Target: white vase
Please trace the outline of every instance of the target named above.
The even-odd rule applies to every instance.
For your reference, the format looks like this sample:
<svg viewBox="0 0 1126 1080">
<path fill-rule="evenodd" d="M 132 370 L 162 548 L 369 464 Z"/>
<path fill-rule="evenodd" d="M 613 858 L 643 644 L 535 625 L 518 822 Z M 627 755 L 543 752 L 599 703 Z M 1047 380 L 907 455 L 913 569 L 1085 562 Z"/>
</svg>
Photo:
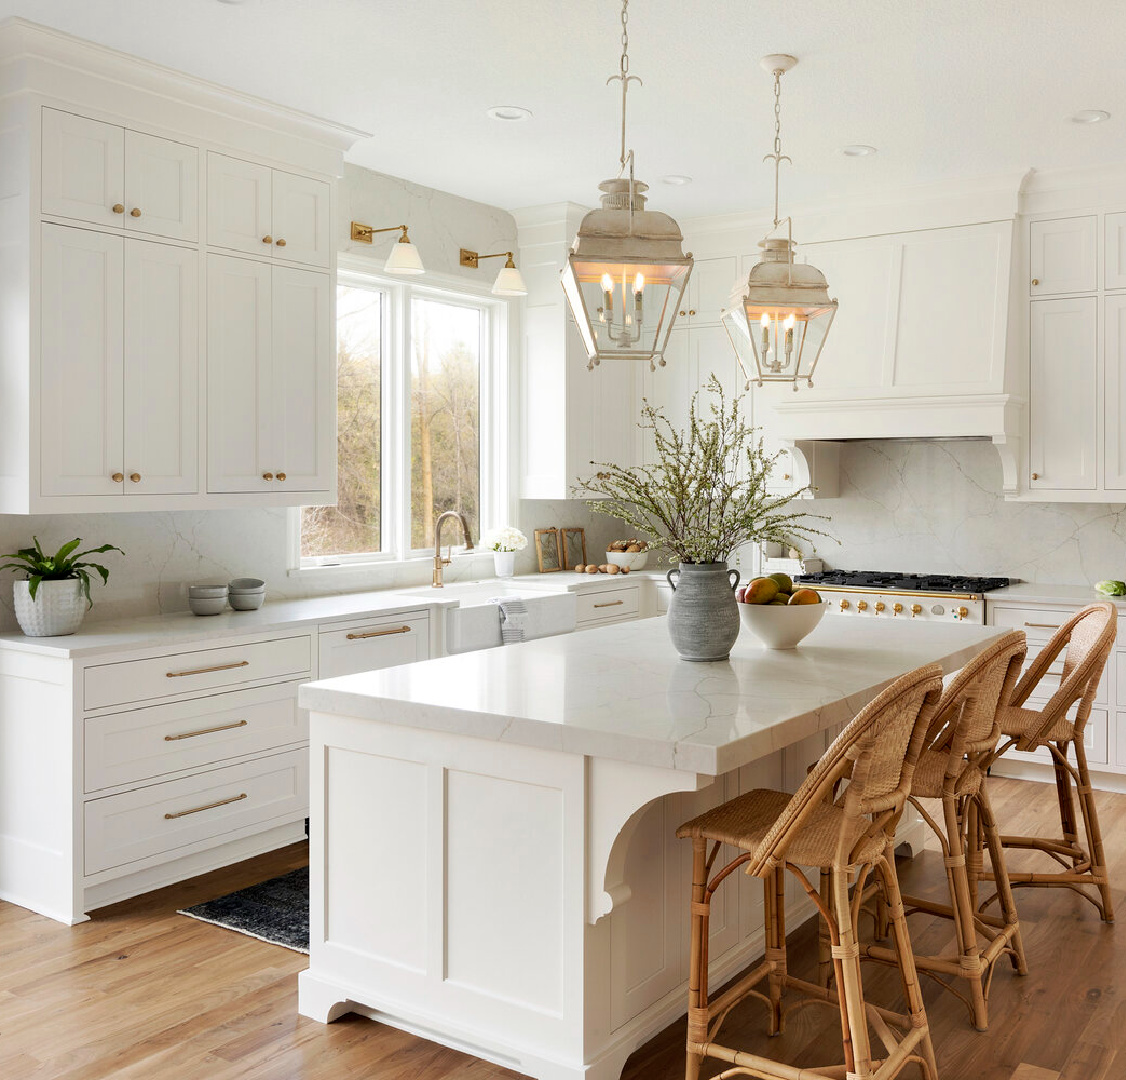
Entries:
<svg viewBox="0 0 1126 1080">
<path fill-rule="evenodd" d="M 502 579 L 512 578 L 514 575 L 516 553 L 513 551 L 494 551 L 494 565 L 496 577 Z"/>
<path fill-rule="evenodd" d="M 14 584 L 14 602 L 16 618 L 25 635 L 32 637 L 66 636 L 75 633 L 81 625 L 87 610 L 87 604 L 79 578 L 57 580 L 45 580 L 40 582 L 35 599 L 31 598 L 28 580 L 17 580 Z"/>
</svg>

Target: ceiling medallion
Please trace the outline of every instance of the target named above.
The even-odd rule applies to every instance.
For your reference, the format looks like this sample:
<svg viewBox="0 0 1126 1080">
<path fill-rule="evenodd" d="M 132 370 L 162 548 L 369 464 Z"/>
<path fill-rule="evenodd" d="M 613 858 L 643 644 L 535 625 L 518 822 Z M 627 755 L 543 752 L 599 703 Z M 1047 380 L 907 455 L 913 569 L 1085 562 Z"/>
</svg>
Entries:
<svg viewBox="0 0 1126 1080">
<path fill-rule="evenodd" d="M 647 360 L 652 370 L 665 364 L 664 353 L 693 264 L 692 255 L 683 253 L 683 238 L 678 225 L 669 215 L 645 209 L 647 185 L 634 177 L 634 151 L 626 149 L 626 108 L 629 83 L 642 81 L 629 73 L 628 40 L 628 0 L 623 0 L 621 9 L 622 45 L 619 73 L 606 81 L 621 83 L 621 150 L 618 176 L 600 183 L 601 206 L 583 217 L 561 276 L 563 288 L 587 352 L 590 371 L 604 360 Z"/>
</svg>

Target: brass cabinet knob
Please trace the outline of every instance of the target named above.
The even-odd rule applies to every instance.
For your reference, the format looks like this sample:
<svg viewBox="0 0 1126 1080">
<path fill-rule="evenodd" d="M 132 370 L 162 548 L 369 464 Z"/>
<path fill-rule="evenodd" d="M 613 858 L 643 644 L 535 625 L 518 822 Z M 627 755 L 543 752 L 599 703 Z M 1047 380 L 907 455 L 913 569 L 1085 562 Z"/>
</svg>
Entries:
<svg viewBox="0 0 1126 1080">
<path fill-rule="evenodd" d="M 284 472 L 278 472 L 276 475 L 276 479 L 280 482 L 284 482 L 287 478 L 287 474 Z"/>
<path fill-rule="evenodd" d="M 135 207 L 130 210 L 130 215 L 134 218 L 139 218 L 142 213 L 139 207 Z"/>
<path fill-rule="evenodd" d="M 686 315 L 686 311 L 684 310 L 680 310 L 679 312 L 679 316 L 684 316 Z"/>
<path fill-rule="evenodd" d="M 688 313 L 689 315 L 690 316 L 694 316 L 696 313 L 695 309 L 690 309 Z"/>
<path fill-rule="evenodd" d="M 1038 286 L 1040 283 L 1039 279 L 1035 278 L 1034 277 L 1031 281 L 1032 286 Z"/>
<path fill-rule="evenodd" d="M 274 474 L 271 472 L 264 472 L 262 475 L 262 479 L 265 481 L 272 481 L 274 478 Z"/>
<path fill-rule="evenodd" d="M 262 244 L 273 244 L 273 239 L 271 235 L 268 234 L 262 238 Z"/>
<path fill-rule="evenodd" d="M 124 214 L 125 208 L 123 204 L 117 203 L 112 206 L 112 212 L 116 214 Z"/>
<path fill-rule="evenodd" d="M 876 602 L 874 609 L 877 614 L 882 612 L 886 609 L 886 605 L 882 602 Z"/>
<path fill-rule="evenodd" d="M 276 246 L 282 247 L 286 246 L 286 239 L 280 238 L 275 241 Z"/>
<path fill-rule="evenodd" d="M 1034 482 L 1035 481 L 1039 479 L 1039 475 L 1036 471 L 1031 474 L 1031 478 Z"/>
<path fill-rule="evenodd" d="M 783 480 L 789 481 L 791 479 L 791 475 L 792 474 L 786 473 L 784 474 L 783 475 Z"/>
<path fill-rule="evenodd" d="M 114 483 L 123 483 L 124 479 L 124 474 L 120 472 L 116 472 L 112 474 L 111 478 Z"/>
<path fill-rule="evenodd" d="M 130 482 L 137 483 L 141 481 L 141 475 L 137 472 L 132 472 L 129 476 Z"/>
<path fill-rule="evenodd" d="M 869 605 L 864 601 L 859 601 L 857 604 L 857 611 L 866 611 Z"/>
<path fill-rule="evenodd" d="M 846 599 L 842 599 L 840 602 L 840 609 L 842 612 L 848 610 L 850 607 L 850 602 Z"/>
<path fill-rule="evenodd" d="M 897 615 L 903 611 L 903 605 L 900 603 L 895 603 L 893 606 L 893 615 Z"/>
</svg>

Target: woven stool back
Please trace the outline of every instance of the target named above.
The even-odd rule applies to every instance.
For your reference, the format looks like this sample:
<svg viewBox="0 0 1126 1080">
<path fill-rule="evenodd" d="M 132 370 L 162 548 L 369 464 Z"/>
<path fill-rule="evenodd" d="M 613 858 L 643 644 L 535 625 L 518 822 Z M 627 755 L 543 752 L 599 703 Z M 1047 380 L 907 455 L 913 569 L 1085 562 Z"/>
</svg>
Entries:
<svg viewBox="0 0 1126 1080">
<path fill-rule="evenodd" d="M 844 814 L 838 829 L 836 862 L 843 865 L 851 861 L 849 852 L 869 836 L 892 829 L 909 793 L 913 771 L 941 693 L 942 667 L 932 663 L 900 677 L 863 708 L 829 747 L 764 838 L 749 863 L 748 874 L 784 863 L 786 849 L 820 802 L 832 801 L 835 785 L 851 769 L 851 779 L 843 799 Z M 859 818 L 873 814 L 871 823 L 858 831 Z"/>
</svg>

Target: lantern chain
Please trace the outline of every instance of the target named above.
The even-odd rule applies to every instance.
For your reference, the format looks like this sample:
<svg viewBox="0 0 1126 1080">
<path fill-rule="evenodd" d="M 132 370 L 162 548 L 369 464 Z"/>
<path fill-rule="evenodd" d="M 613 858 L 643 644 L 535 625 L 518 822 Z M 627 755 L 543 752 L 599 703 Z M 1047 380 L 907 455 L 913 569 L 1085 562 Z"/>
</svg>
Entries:
<svg viewBox="0 0 1126 1080">
<path fill-rule="evenodd" d="M 642 82 L 638 77 L 630 75 L 629 70 L 628 0 L 622 0 L 621 17 L 621 53 L 619 65 L 619 74 L 611 77 L 607 82 L 620 81 L 622 90 L 621 123 L 620 175 L 624 173 L 628 162 L 631 167 L 631 182 L 632 180 L 632 151 L 626 152 L 626 128 L 627 94 L 630 82 Z"/>
<path fill-rule="evenodd" d="M 773 71 L 774 83 L 774 100 L 775 126 L 773 152 L 764 156 L 764 160 L 774 160 L 775 180 L 774 227 L 780 225 L 779 208 L 780 164 L 784 161 L 790 162 L 791 158 L 781 153 L 781 117 L 780 88 L 781 78 L 784 72 L 781 68 Z"/>
</svg>

